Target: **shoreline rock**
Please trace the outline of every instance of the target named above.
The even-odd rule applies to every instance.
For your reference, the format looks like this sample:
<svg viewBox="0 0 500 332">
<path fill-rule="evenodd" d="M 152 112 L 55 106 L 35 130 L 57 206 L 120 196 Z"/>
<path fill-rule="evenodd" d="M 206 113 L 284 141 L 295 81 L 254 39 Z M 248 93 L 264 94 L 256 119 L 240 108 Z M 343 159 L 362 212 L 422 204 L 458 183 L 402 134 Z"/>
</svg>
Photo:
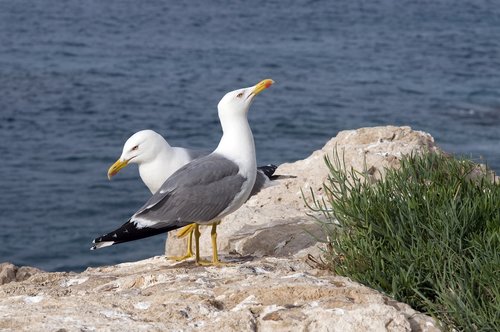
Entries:
<svg viewBox="0 0 500 332">
<path fill-rule="evenodd" d="M 217 228 L 219 252 L 229 252 L 240 255 L 271 256 L 285 256 L 298 254 L 302 257 L 312 252 L 318 254 L 317 246 L 325 240 L 320 225 L 311 217 L 306 215 L 309 211 L 302 197 L 302 191 L 310 204 L 311 202 L 311 189 L 319 200 L 323 198 L 322 185 L 328 175 L 328 170 L 324 162 L 325 154 L 331 157 L 335 148 L 344 161 L 347 168 L 353 168 L 359 171 L 368 170 L 375 180 L 385 175 L 385 168 L 399 167 L 399 161 L 403 155 L 428 151 L 440 151 L 435 144 L 432 136 L 427 133 L 413 130 L 409 127 L 384 126 L 342 131 L 326 143 L 323 148 L 314 152 L 306 159 L 280 165 L 274 174 L 293 175 L 297 178 L 276 181 L 276 185 L 267 188 L 249 199 L 240 209 L 223 219 L 221 225 Z M 170 256 L 179 256 L 183 254 L 188 240 L 175 237 L 175 232 L 171 232 L 166 243 L 166 254 Z M 202 255 L 211 257 L 211 248 L 210 227 L 200 227 L 202 234 L 200 242 L 200 251 Z"/>
<path fill-rule="evenodd" d="M 384 167 L 397 167 L 402 154 L 438 150 L 429 134 L 402 127 L 387 126 L 343 131 L 305 159 L 281 165 L 276 173 L 298 177 L 284 180 L 253 197 L 240 209 L 224 219 L 218 230 L 218 245 L 223 260 L 230 263 L 221 267 L 201 267 L 194 265 L 193 261 L 173 262 L 162 256 L 141 261 L 88 269 L 82 273 L 62 272 L 50 273 L 27 267 L 18 268 L 9 263 L 0 264 L 0 331 L 166 331 L 218 330 L 229 331 L 440 331 L 432 318 L 367 287 L 320 269 L 313 264 L 306 264 L 306 258 L 311 255 L 320 257 L 324 239 L 320 224 L 306 215 L 307 209 L 302 197 L 302 191 L 310 200 L 309 189 L 321 200 L 322 185 L 328 174 L 323 158 L 327 154 L 331 156 L 335 147 L 347 165 L 361 171 L 366 168 L 375 179 L 384 175 Z M 168 255 L 181 255 L 185 249 L 184 240 L 169 236 L 166 247 Z M 205 228 L 200 247 L 202 255 L 211 256 L 210 232 Z"/>
<path fill-rule="evenodd" d="M 325 271 L 312 268 L 298 259 L 268 257 L 259 259 L 223 257 L 232 262 L 223 267 L 197 267 L 192 261 L 175 263 L 160 256 L 137 262 L 88 269 L 81 273 L 39 273 L 22 282 L 11 282 L 0 287 L 0 331 L 7 331 L 191 331 L 195 330 L 254 331 L 439 331 L 432 318 L 414 311 L 410 306 L 395 301 L 386 296 L 343 277 L 335 276 Z"/>
<path fill-rule="evenodd" d="M 30 278 L 33 275 L 43 272 L 43 271 L 34 267 L 24 266 L 18 267 L 11 263 L 6 262 L 4 263 L 0 263 L 0 285 L 6 284 L 10 282 L 16 282 L 23 281 Z"/>
</svg>

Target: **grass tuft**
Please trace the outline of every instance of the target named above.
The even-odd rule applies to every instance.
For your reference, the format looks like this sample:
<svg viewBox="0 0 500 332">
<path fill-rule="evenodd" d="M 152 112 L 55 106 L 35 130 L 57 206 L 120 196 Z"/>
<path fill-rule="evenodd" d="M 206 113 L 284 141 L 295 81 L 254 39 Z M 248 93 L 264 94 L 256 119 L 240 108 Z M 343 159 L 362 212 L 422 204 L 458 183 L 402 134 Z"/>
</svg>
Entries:
<svg viewBox="0 0 500 332">
<path fill-rule="evenodd" d="M 308 206 L 313 211 L 322 213 L 327 221 L 323 225 L 329 239 L 327 259 L 330 268 L 337 274 L 350 277 L 368 286 L 379 290 L 398 300 L 409 304 L 416 309 L 431 314 L 445 324 L 446 328 L 469 331 L 500 331 L 500 186 L 485 169 L 470 161 L 432 153 L 403 157 L 399 169 L 388 169 L 383 180 L 374 182 L 368 173 L 346 170 L 345 163 L 335 151 L 332 158 L 324 157 L 329 171 L 329 176 L 323 187 L 325 195 L 320 200 L 310 191 L 314 202 Z"/>
</svg>

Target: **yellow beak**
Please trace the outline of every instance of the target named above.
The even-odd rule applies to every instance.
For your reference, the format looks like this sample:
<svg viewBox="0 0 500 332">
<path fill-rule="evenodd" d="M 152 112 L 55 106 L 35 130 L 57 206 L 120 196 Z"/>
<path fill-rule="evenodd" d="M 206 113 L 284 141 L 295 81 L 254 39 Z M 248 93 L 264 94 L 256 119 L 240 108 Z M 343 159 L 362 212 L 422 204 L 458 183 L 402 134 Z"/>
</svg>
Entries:
<svg viewBox="0 0 500 332">
<path fill-rule="evenodd" d="M 108 169 L 108 179 L 111 180 L 111 176 L 112 177 L 118 173 L 121 169 L 127 166 L 128 162 L 129 161 L 123 161 L 119 159 Z"/>
<path fill-rule="evenodd" d="M 271 79 L 265 79 L 255 85 L 254 89 L 251 94 L 252 95 L 256 96 L 257 95 L 264 90 L 268 88 L 273 84 L 276 83 Z"/>
</svg>

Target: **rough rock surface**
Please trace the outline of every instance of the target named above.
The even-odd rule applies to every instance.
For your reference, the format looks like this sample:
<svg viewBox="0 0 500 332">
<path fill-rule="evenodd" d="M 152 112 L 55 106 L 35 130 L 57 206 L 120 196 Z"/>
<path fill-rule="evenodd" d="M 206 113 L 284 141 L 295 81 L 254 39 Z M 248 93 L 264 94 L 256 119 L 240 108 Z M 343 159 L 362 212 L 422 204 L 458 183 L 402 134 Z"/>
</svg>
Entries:
<svg viewBox="0 0 500 332">
<path fill-rule="evenodd" d="M 14 281 L 22 281 L 27 279 L 33 275 L 42 272 L 42 271 L 36 268 L 32 267 L 18 267 L 10 263 L 6 262 L 4 263 L 0 263 L 0 285 L 2 285 Z"/>
<path fill-rule="evenodd" d="M 98 268 L 90 268 L 80 274 L 70 273 L 40 273 L 23 282 L 11 282 L 0 287 L 0 331 L 261 331 L 438 331 L 431 317 L 417 313 L 407 305 L 396 302 L 377 292 L 353 282 L 347 278 L 334 276 L 324 271 L 313 269 L 296 259 L 271 257 L 249 260 L 237 258 L 230 265 L 219 267 L 199 267 L 190 262 L 173 263 L 161 256 L 142 261 Z"/>
<path fill-rule="evenodd" d="M 437 150 L 431 135 L 420 131 L 415 131 L 408 127 L 383 126 L 343 131 L 333 138 L 321 149 L 316 151 L 306 159 L 280 165 L 275 174 L 285 174 L 298 176 L 296 178 L 278 181 L 277 185 L 268 188 L 251 198 L 239 210 L 224 218 L 218 229 L 218 247 L 221 252 L 258 256 L 270 255 L 274 256 L 301 255 L 318 252 L 317 243 L 323 240 L 319 224 L 306 214 L 308 210 L 305 205 L 302 196 L 302 190 L 309 199 L 311 188 L 318 199 L 322 197 L 322 185 L 329 174 L 324 162 L 324 155 L 332 156 L 335 147 L 339 156 L 343 156 L 347 168 L 352 167 L 359 171 L 367 170 L 375 178 L 380 178 L 385 172 L 385 168 L 398 167 L 400 158 L 404 155 Z M 166 253 L 170 255 L 181 255 L 185 249 L 185 240 L 170 236 L 166 244 Z M 202 236 L 200 244 L 200 252 L 206 256 L 211 255 L 210 227 L 202 227 Z"/>
<path fill-rule="evenodd" d="M 382 176 L 385 167 L 397 167 L 399 158 L 404 154 L 437 149 L 430 135 L 403 127 L 390 126 L 343 131 L 307 159 L 279 166 L 277 173 L 295 175 L 297 178 L 284 180 L 253 197 L 240 210 L 225 218 L 218 230 L 219 250 L 224 254 L 221 260 L 233 263 L 220 267 L 198 267 L 191 261 L 176 263 L 161 257 L 109 267 L 91 268 L 81 273 L 49 273 L 15 267 L 11 264 L 0 265 L 0 297 L 0 331 L 189 331 L 194 330 L 217 331 L 438 331 L 431 318 L 416 312 L 408 306 L 342 277 L 335 276 L 305 264 L 304 257 L 310 254 L 319 256 L 322 233 L 317 223 L 307 216 L 301 192 L 307 193 L 311 188 L 319 198 L 322 193 L 322 184 L 328 175 L 323 159 L 325 154 L 331 155 L 334 148 L 344 155 L 346 166 L 362 170 L 366 159 L 366 167 L 374 177 Z M 183 254 L 183 240 L 170 236 L 167 245 L 169 255 Z M 210 239 L 206 230 L 200 247 L 204 255 L 211 255 Z"/>
</svg>

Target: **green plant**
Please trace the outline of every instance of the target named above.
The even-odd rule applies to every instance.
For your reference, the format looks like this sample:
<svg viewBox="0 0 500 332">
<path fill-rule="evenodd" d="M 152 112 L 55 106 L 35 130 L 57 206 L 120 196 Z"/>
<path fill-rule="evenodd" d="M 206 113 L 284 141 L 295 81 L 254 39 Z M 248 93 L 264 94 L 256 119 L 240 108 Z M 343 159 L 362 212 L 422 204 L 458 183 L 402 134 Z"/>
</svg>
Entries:
<svg viewBox="0 0 500 332">
<path fill-rule="evenodd" d="M 470 161 L 433 153 L 403 157 L 399 169 L 387 169 L 384 179 L 374 182 L 368 173 L 345 169 L 345 163 L 334 150 L 333 158 L 324 157 L 330 175 L 323 186 L 324 194 L 320 200 L 311 190 L 313 202 L 309 207 L 313 211 L 322 213 L 327 221 L 323 225 L 329 240 L 329 251 L 325 257 L 334 273 L 347 276 L 409 304 L 416 309 L 434 315 L 449 328 L 461 330 L 482 330 L 500 331 L 500 185 L 493 180 L 490 172 Z"/>
</svg>

